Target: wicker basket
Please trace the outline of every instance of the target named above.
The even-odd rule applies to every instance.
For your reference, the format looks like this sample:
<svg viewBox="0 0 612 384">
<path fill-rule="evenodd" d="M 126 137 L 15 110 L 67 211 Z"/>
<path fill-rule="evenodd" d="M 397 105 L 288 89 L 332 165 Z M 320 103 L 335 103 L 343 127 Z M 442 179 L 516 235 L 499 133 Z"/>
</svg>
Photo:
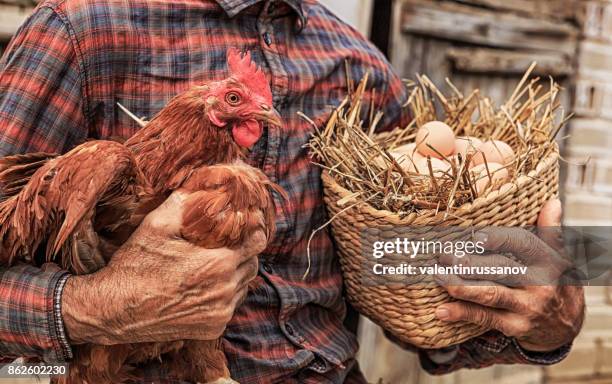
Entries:
<svg viewBox="0 0 612 384">
<path fill-rule="evenodd" d="M 351 192 L 339 185 L 327 171 L 323 171 L 324 197 L 330 215 L 333 234 L 338 249 L 349 300 L 358 311 L 403 341 L 422 348 L 440 348 L 460 343 L 483 333 L 487 330 L 466 322 L 446 323 L 438 320 L 434 314 L 438 306 L 452 300 L 443 288 L 439 286 L 430 277 L 411 284 L 399 284 L 391 278 L 385 283 L 378 282 L 373 284 L 364 283 L 364 266 L 373 261 L 362 253 L 363 237 L 372 229 L 383 230 L 388 237 L 402 237 L 402 227 L 439 226 L 523 226 L 535 224 L 541 207 L 548 200 L 558 195 L 558 150 L 555 144 L 555 149 L 527 175 L 520 176 L 513 182 L 506 185 L 454 210 L 453 215 L 445 217 L 445 212 L 423 211 L 402 217 L 390 211 L 378 210 L 365 202 L 347 208 L 346 201 L 350 201 Z M 410 262 L 406 256 L 405 262 Z"/>
</svg>

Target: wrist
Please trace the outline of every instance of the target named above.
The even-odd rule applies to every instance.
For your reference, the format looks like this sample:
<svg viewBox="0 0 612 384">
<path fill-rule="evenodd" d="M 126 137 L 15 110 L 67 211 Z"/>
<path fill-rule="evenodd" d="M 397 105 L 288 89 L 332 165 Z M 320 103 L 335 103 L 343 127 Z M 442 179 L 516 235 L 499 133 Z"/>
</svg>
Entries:
<svg viewBox="0 0 612 384">
<path fill-rule="evenodd" d="M 108 345 L 118 343 L 118 337 L 109 326 L 114 306 L 104 304 L 112 301 L 108 295 L 112 293 L 105 289 L 105 285 L 102 278 L 106 271 L 104 269 L 93 274 L 74 276 L 69 277 L 66 282 L 61 299 L 61 314 L 68 339 L 71 344 L 77 344 L 90 343 Z M 104 303 L 99 302 L 102 298 Z"/>
<path fill-rule="evenodd" d="M 544 353 L 557 350 L 567 344 L 567 343 L 544 344 L 540 344 L 530 343 L 526 341 L 522 341 L 518 339 L 515 339 L 517 344 L 520 348 L 526 352 L 531 353 Z"/>
</svg>

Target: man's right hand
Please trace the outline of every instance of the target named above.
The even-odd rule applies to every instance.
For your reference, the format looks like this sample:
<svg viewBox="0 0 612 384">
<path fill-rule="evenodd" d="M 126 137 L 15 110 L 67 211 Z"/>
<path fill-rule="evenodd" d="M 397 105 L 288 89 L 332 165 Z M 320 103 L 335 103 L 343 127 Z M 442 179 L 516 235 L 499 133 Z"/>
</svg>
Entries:
<svg viewBox="0 0 612 384">
<path fill-rule="evenodd" d="M 180 238 L 183 195 L 176 191 L 157 209 L 148 215 L 131 237 L 114 255 L 108 266 L 91 275 L 70 276 L 63 291 L 61 309 L 66 330 L 71 343 L 119 344 L 155 341 L 159 342 L 185 339 L 212 340 L 221 336 L 234 311 L 246 294 L 248 284 L 257 274 L 257 256 L 265 248 L 266 240 L 264 232 L 255 234 L 241 249 L 206 249 L 193 245 Z"/>
</svg>

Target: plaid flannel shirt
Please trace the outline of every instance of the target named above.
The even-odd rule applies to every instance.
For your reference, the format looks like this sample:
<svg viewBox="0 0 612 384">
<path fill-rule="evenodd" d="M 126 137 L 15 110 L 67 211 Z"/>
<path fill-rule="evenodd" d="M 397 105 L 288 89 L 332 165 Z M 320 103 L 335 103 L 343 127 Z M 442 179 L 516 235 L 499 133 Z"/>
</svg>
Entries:
<svg viewBox="0 0 612 384">
<path fill-rule="evenodd" d="M 281 112 L 286 126 L 269 128 L 248 159 L 288 192 L 290 199 L 278 202 L 277 235 L 262 257 L 256 288 L 237 311 L 225 334 L 225 349 L 233 377 L 243 383 L 365 383 L 354 359 L 357 348 L 356 336 L 343 326 L 346 311 L 341 272 L 329 232 L 320 231 L 311 242 L 312 267 L 306 280 L 301 279 L 307 267 L 306 244 L 311 231 L 326 220 L 319 169 L 311 163 L 304 145 L 312 134 L 312 126 L 297 116 L 299 110 L 321 125 L 344 96 L 347 87 L 343 62 L 348 58 L 353 79 L 359 79 L 370 70 L 372 91 L 366 95 L 386 112 L 380 126 L 384 129 L 407 123 L 401 107 L 406 97 L 404 86 L 384 57 L 372 44 L 316 1 L 204 0 L 50 0 L 42 2 L 16 33 L 0 63 L 0 156 L 33 151 L 64 152 L 88 138 L 130 137 L 139 127 L 115 107 L 118 101 L 139 116 L 153 117 L 171 97 L 193 85 L 227 76 L 225 56 L 229 46 L 250 51 L 269 78 L 275 107 Z M 24 265 L 0 269 L 0 355 L 4 360 L 25 355 L 51 362 L 61 362 L 71 358 L 60 314 L 61 291 L 68 274 L 51 264 L 42 269 Z M 562 359 L 567 350 L 533 356 L 521 350 L 515 342 L 495 332 L 465 343 L 444 355 L 421 352 L 423 366 L 432 372 L 445 372 L 464 367 L 478 368 L 495 363 L 552 363 Z M 143 368 L 143 382 L 172 382 L 154 364 Z"/>
</svg>

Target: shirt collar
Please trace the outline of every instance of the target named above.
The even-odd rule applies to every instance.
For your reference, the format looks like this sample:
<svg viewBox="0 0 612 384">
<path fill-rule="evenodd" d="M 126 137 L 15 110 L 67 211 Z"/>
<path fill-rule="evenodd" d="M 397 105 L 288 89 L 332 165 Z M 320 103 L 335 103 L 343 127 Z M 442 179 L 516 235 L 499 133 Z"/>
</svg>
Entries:
<svg viewBox="0 0 612 384">
<path fill-rule="evenodd" d="M 215 0 L 223 9 L 227 13 L 229 17 L 234 17 L 244 10 L 264 0 Z M 305 14 L 303 7 L 302 0 L 275 0 L 277 1 L 286 3 L 289 7 L 295 11 L 303 27 L 306 23 L 306 19 Z"/>
</svg>

